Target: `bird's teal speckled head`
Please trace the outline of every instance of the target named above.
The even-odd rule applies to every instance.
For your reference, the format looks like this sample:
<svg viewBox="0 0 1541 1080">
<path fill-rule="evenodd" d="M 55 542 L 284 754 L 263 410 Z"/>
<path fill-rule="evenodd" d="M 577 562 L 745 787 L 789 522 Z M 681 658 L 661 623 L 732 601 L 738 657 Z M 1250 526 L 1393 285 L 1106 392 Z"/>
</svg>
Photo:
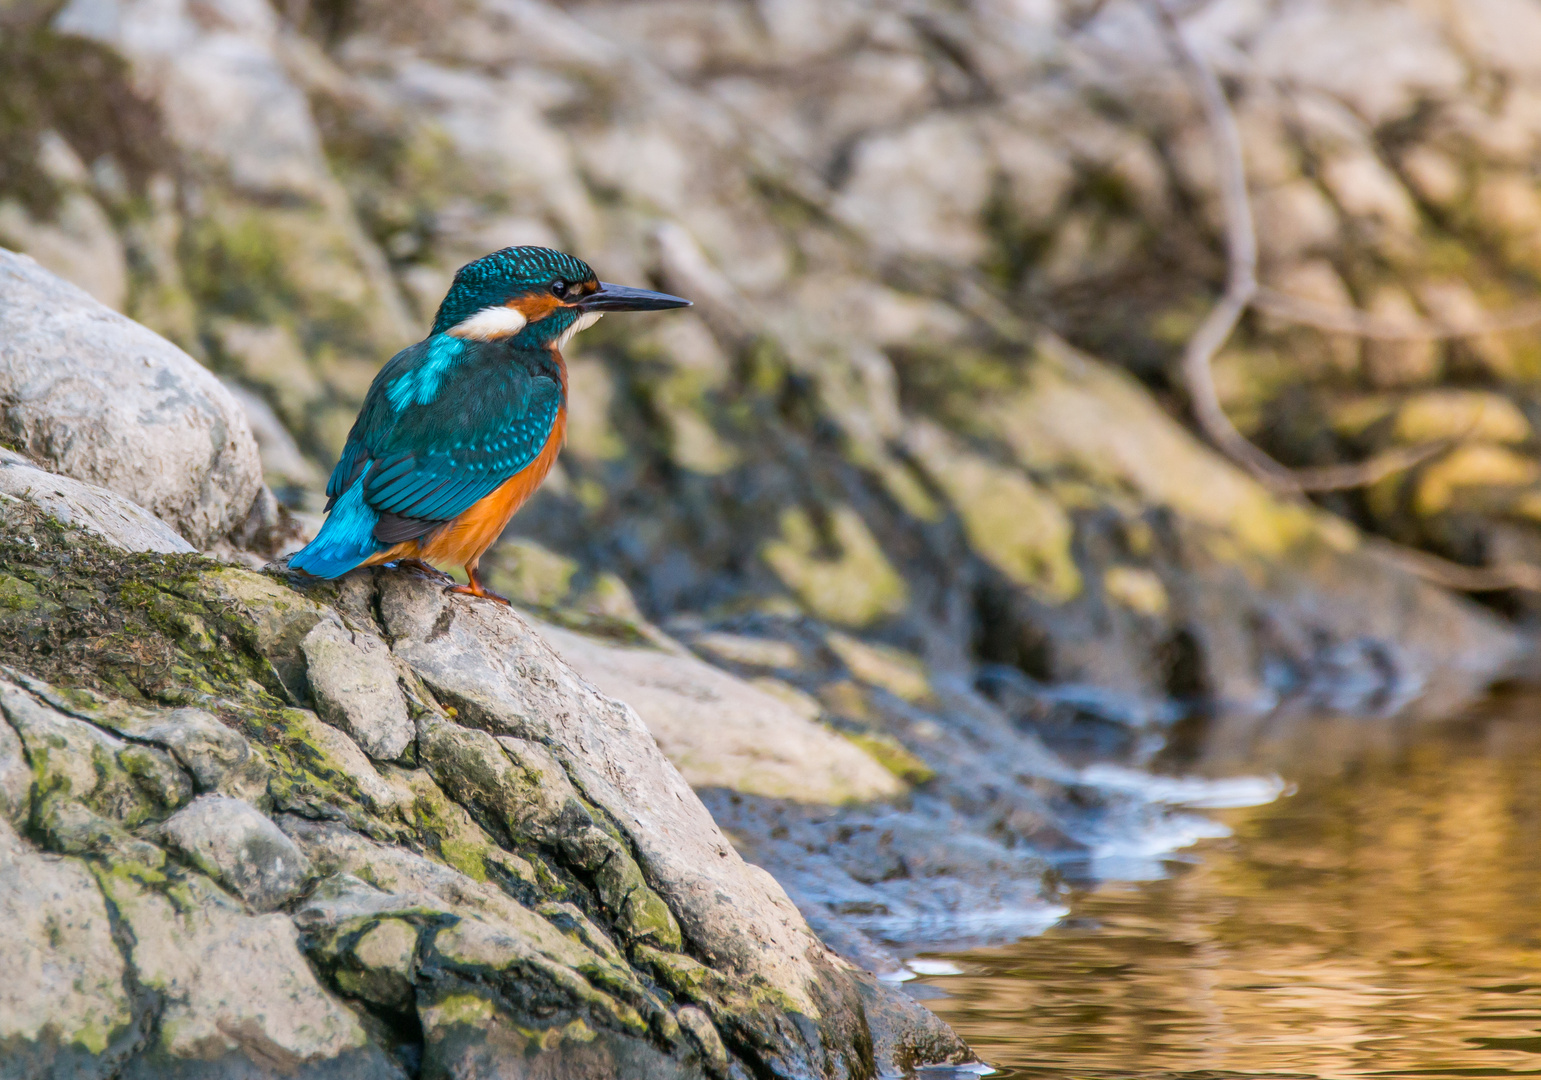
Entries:
<svg viewBox="0 0 1541 1080">
<path fill-rule="evenodd" d="M 593 323 L 606 311 L 642 311 L 690 306 L 689 301 L 666 294 L 602 283 L 586 263 L 562 252 L 540 247 L 510 247 L 494 252 L 461 267 L 437 314 L 431 333 L 481 340 L 502 339 L 519 348 L 560 348 L 574 334 Z"/>
</svg>

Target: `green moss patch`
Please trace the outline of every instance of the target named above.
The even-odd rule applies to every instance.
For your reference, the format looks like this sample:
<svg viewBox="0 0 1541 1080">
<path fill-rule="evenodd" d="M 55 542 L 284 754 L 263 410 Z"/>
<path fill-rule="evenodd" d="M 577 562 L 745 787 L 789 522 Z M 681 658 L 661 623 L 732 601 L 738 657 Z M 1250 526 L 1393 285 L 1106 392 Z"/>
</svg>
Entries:
<svg viewBox="0 0 1541 1080">
<path fill-rule="evenodd" d="M 200 575 L 218 565 L 200 556 L 120 552 L 40 514 L 8 522 L 0 538 L 0 661 L 60 686 L 88 688 L 126 699 L 176 706 L 199 705 L 223 712 L 274 709 L 280 704 L 263 680 L 272 681 L 270 666 L 246 646 L 237 624 L 215 605 L 189 598 Z"/>
</svg>

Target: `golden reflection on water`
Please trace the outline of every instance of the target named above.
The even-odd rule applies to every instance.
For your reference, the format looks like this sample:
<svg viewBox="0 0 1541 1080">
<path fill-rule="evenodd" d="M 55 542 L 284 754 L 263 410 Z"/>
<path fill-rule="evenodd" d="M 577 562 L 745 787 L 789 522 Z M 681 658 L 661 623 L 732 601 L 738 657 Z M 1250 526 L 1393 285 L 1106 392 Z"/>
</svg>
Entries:
<svg viewBox="0 0 1541 1080">
<path fill-rule="evenodd" d="M 1300 785 L 1297 793 L 1268 806 L 1219 813 L 1235 836 L 1191 849 L 1196 861 L 1161 882 L 1104 886 L 1073 898 L 1070 918 L 1040 938 L 952 958 L 966 974 L 927 980 L 950 997 L 927 1001 L 989 1062 L 1015 1075 L 1052 1077 L 1293 1076 L 1307 1077 L 1541 1075 L 1541 699 L 1512 699 L 1467 724 L 1398 738 L 1378 732 L 1345 753 L 1325 729 L 1271 748 L 1268 765 Z"/>
</svg>

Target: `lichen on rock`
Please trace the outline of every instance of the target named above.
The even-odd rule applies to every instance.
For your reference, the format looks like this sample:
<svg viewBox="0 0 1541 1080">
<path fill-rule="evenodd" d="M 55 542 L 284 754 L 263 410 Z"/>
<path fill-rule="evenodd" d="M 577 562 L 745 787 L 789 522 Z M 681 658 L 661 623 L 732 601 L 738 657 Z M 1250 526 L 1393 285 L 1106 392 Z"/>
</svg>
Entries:
<svg viewBox="0 0 1541 1080">
<path fill-rule="evenodd" d="M 482 1075 L 519 1056 L 615 1076 L 739 1076 L 761 1071 L 866 1076 L 875 1060 L 862 976 L 823 949 L 773 881 L 743 864 L 629 710 L 586 685 L 510 610 L 442 595 L 438 584 L 400 572 L 365 575 L 366 598 L 327 585 L 297 592 L 287 581 L 186 557 L 123 553 L 90 532 L 38 516 L 5 553 L 5 572 L 29 586 L 36 603 L 5 609 L 0 627 L 0 792 L 18 835 L 5 834 L 0 856 L 16 867 L 54 852 L 58 903 L 79 930 L 37 938 L 29 916 L 8 921 L 0 952 L 45 974 L 0 1027 L 9 1060 L 53 1068 L 74 1060 L 124 1075 L 222 1076 L 257 1067 L 317 1076 Z M 896 1033 L 895 1059 L 961 1059 L 967 1053 L 938 1022 L 907 1018 Z M 388 688 L 411 739 L 379 765 L 355 743 Z M 115 624 L 147 662 L 128 666 L 100 642 L 102 612 L 70 598 L 89 587 L 112 592 Z M 306 708 L 313 696 L 347 722 L 335 728 Z M 369 677 L 338 677 L 334 646 Z M 13 886 L 0 903 L 35 907 Z"/>
<path fill-rule="evenodd" d="M 175 346 L 100 304 L 80 290 L 47 273 L 26 257 L 0 250 L 0 400 L 0 424 L 5 436 L 61 473 L 117 491 L 170 524 L 194 544 L 207 545 L 245 524 L 262 489 L 260 462 L 245 416 L 218 380 Z"/>
</svg>

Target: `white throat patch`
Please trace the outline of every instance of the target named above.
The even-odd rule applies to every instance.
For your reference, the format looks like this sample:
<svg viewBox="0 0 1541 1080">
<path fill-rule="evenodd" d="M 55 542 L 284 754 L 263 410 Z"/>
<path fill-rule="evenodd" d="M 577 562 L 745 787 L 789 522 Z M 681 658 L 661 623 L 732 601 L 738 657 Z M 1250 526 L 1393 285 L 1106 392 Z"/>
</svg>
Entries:
<svg viewBox="0 0 1541 1080">
<path fill-rule="evenodd" d="M 527 317 L 515 308 L 503 306 L 492 306 L 480 311 L 447 330 L 450 335 L 466 339 L 491 340 L 517 334 L 527 325 Z"/>
<path fill-rule="evenodd" d="M 578 333 L 594 325 L 602 316 L 604 312 L 585 312 L 569 327 L 561 334 L 554 344 L 554 348 L 559 352 L 563 350 L 571 339 Z"/>
</svg>

